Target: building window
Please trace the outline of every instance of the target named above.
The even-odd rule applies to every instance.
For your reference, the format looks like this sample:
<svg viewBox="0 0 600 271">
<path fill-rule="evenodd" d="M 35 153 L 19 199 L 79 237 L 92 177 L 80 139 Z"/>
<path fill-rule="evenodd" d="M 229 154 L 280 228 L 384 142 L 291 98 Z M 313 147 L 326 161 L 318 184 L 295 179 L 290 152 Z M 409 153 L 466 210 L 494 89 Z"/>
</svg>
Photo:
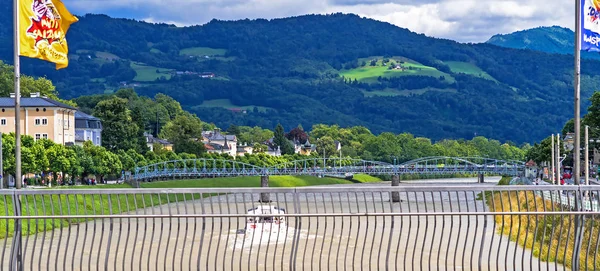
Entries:
<svg viewBox="0 0 600 271">
<path fill-rule="evenodd" d="M 42 121 L 42 125 L 44 125 L 44 126 L 48 124 L 48 122 L 47 118 L 43 118 Z"/>
<path fill-rule="evenodd" d="M 41 119 L 37 118 L 35 120 L 35 125 L 38 126 L 41 124 Z"/>
<path fill-rule="evenodd" d="M 48 139 L 48 134 L 42 134 L 42 135 L 44 139 Z"/>
<path fill-rule="evenodd" d="M 4 126 L 7 125 L 6 121 L 7 120 L 3 118 L 3 119 L 0 120 L 0 125 Z"/>
<path fill-rule="evenodd" d="M 36 141 L 40 139 L 41 138 L 41 134 L 35 134 L 35 139 Z"/>
</svg>

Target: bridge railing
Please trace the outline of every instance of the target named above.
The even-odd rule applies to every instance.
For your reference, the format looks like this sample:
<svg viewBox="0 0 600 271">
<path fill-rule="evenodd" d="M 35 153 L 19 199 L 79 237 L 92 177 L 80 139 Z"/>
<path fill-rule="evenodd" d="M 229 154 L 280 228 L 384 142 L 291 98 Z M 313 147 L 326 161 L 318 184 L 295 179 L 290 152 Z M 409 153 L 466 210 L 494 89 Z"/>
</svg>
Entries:
<svg viewBox="0 0 600 271">
<path fill-rule="evenodd" d="M 524 169 L 524 163 L 477 157 L 462 158 L 458 157 L 426 157 L 395 165 L 383 162 L 346 158 L 312 158 L 287 162 L 276 165 L 262 167 L 230 160 L 216 159 L 194 159 L 167 161 L 134 169 L 133 179 L 138 180 L 154 179 L 155 178 L 184 177 L 195 178 L 233 176 L 282 175 L 309 175 L 332 174 L 336 175 L 348 173 L 383 174 L 387 175 L 394 174 L 439 174 L 470 173 L 483 173 L 516 175 Z"/>
<path fill-rule="evenodd" d="M 600 213 L 598 209 L 578 207 L 586 200 L 597 205 L 600 186 L 447 186 L 405 186 L 395 187 L 357 186 L 297 188 L 131 189 L 80 190 L 0 190 L 0 257 L 2 269 L 13 270 L 19 265 L 28 270 L 88 270 L 92 269 L 119 270 L 191 269 L 198 270 L 264 270 L 358 268 L 381 270 L 390 269 L 450 269 L 457 268 L 471 270 L 553 270 L 581 269 L 600 270 Z M 270 193 L 271 203 L 258 202 L 262 193 Z M 393 202 L 392 197 L 396 192 L 401 202 Z"/>
</svg>

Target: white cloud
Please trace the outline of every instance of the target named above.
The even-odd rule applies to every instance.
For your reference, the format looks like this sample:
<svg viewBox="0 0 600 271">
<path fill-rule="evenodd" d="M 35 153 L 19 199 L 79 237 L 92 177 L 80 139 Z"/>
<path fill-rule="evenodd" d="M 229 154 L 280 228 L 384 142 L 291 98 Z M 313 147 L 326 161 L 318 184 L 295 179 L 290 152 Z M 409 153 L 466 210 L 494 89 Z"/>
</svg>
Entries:
<svg viewBox="0 0 600 271">
<path fill-rule="evenodd" d="M 277 18 L 307 14 L 330 13 L 338 12 L 351 13 L 391 23 L 425 35 L 452 39 L 465 42 L 481 42 L 498 33 L 506 33 L 539 26 L 559 25 L 572 28 L 574 19 L 574 3 L 570 1 L 511 0 L 63 0 L 74 13 L 106 13 L 112 16 L 127 17 L 155 22 L 165 22 L 180 25 L 194 25 L 206 23 L 214 18 L 226 20 L 265 18 Z"/>
</svg>

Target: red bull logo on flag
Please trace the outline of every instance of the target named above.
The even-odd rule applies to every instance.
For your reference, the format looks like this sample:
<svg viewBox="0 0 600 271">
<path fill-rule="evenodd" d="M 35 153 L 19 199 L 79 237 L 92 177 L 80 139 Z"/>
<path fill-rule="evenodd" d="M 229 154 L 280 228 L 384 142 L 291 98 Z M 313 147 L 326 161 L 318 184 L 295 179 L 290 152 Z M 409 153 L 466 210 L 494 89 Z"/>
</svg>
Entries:
<svg viewBox="0 0 600 271">
<path fill-rule="evenodd" d="M 581 5 L 581 29 L 581 49 L 585 51 L 596 51 L 600 52 L 600 0 L 580 0 L 582 4 Z"/>
</svg>

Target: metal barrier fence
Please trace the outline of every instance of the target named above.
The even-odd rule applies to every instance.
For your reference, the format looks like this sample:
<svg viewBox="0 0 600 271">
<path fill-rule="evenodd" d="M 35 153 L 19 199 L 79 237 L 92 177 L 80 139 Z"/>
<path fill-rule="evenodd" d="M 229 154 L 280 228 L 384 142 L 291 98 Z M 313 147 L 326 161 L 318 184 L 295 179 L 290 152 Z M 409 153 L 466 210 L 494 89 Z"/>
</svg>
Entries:
<svg viewBox="0 0 600 271">
<path fill-rule="evenodd" d="M 0 261 L 2 270 L 163 270 L 443 270 L 600 270 L 599 241 L 599 210 L 579 211 L 570 202 L 585 200 L 596 201 L 600 186 L 481 186 L 417 187 L 349 186 L 281 189 L 271 188 L 198 189 L 17 190 L 0 190 Z M 271 203 L 259 203 L 260 193 L 269 193 Z M 399 193 L 401 202 L 391 202 L 392 193 Z"/>
</svg>

